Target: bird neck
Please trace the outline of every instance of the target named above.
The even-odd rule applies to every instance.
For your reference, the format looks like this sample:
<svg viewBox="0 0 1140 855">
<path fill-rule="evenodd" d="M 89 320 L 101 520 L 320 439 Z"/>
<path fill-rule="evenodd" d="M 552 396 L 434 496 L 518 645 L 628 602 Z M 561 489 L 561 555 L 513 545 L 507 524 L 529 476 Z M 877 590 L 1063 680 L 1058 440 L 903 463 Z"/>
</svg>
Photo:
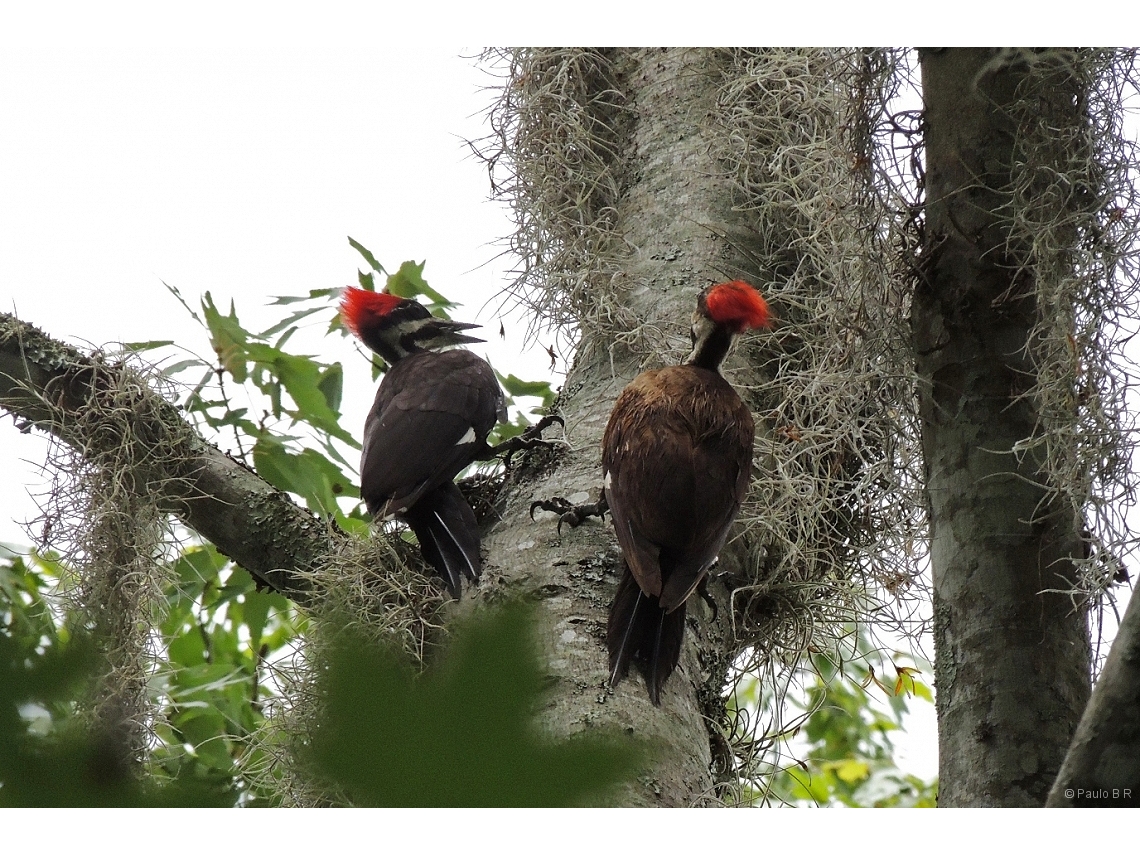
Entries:
<svg viewBox="0 0 1140 855">
<path fill-rule="evenodd" d="M 728 353 L 732 343 L 733 335 L 727 328 L 717 325 L 709 327 L 701 337 L 694 342 L 693 350 L 683 364 L 707 369 L 715 372 L 719 372 L 720 367 Z"/>
</svg>

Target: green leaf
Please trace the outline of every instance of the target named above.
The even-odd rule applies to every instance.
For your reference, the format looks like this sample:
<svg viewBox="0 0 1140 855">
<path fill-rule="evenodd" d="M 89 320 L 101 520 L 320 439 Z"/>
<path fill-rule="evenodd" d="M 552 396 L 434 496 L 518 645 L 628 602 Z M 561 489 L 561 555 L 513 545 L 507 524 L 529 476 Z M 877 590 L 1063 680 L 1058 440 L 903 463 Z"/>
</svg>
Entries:
<svg viewBox="0 0 1140 855">
<path fill-rule="evenodd" d="M 441 294 L 430 287 L 422 275 L 426 262 L 416 263 L 412 261 L 405 261 L 401 265 L 397 273 L 390 275 L 386 282 L 386 290 L 390 293 L 400 297 L 413 299 L 420 295 L 427 296 L 432 303 L 432 309 L 447 309 L 457 306 Z"/>
<path fill-rule="evenodd" d="M 354 515 L 337 515 L 337 521 L 340 526 L 346 533 L 359 537 L 367 537 L 370 535 L 372 524 L 371 520 L 362 518 Z"/>
<path fill-rule="evenodd" d="M 180 777 L 164 785 L 141 785 L 120 762 L 113 736 L 90 736 L 77 729 L 61 734 L 38 735 L 28 729 L 16 708 L 20 704 L 33 701 L 46 710 L 61 702 L 73 702 L 90 683 L 100 661 L 94 644 L 76 636 L 64 649 L 54 647 L 28 655 L 14 639 L 0 633 L 0 807 L 60 807 L 233 806 L 235 799 L 228 776 L 206 780 Z"/>
<path fill-rule="evenodd" d="M 525 381 L 512 374 L 504 376 L 496 372 L 498 379 L 507 393 L 513 396 L 533 396 L 543 398 L 549 397 L 553 399 L 553 392 L 548 381 Z"/>
<path fill-rule="evenodd" d="M 349 243 L 365 260 L 373 270 L 379 273 L 387 275 L 387 272 L 370 251 L 350 236 L 348 238 Z"/>
<path fill-rule="evenodd" d="M 176 287 L 169 284 L 162 280 L 160 280 L 164 286 L 180 303 L 191 317 L 200 324 L 203 324 L 202 320 L 197 313 L 193 310 L 182 296 L 180 292 Z"/>
<path fill-rule="evenodd" d="M 237 383 L 244 383 L 247 376 L 245 349 L 249 338 L 248 332 L 243 328 L 238 320 L 232 301 L 229 315 L 223 316 L 214 304 L 211 294 L 207 291 L 202 300 L 202 307 L 207 327 L 210 334 L 211 345 L 223 368 L 229 371 Z"/>
<path fill-rule="evenodd" d="M 367 291 L 375 291 L 375 275 L 371 272 L 358 271 L 358 282 L 361 288 Z"/>
<path fill-rule="evenodd" d="M 175 344 L 173 340 L 153 340 L 144 342 L 130 342 L 123 344 L 127 349 L 139 353 Z"/>
<path fill-rule="evenodd" d="M 255 653 L 261 643 L 261 638 L 268 621 L 270 609 L 273 603 L 273 598 L 268 595 L 254 591 L 245 595 L 243 613 L 244 622 L 248 629 L 250 638 L 249 642 L 250 646 Z"/>
<path fill-rule="evenodd" d="M 297 420 L 305 422 L 358 448 L 355 439 L 339 425 L 339 414 L 330 404 L 339 404 L 339 382 L 334 375 L 342 371 L 339 365 L 325 366 L 309 357 L 290 354 L 265 344 L 253 343 L 247 349 L 249 357 L 257 363 L 254 381 L 273 401 L 276 414 L 281 412 L 280 390 L 283 386 L 297 407 L 289 414 Z"/>
<path fill-rule="evenodd" d="M 216 582 L 219 571 L 228 561 L 210 544 L 192 546 L 183 551 L 173 567 L 180 588 L 194 592 L 200 592 L 205 585 Z"/>
<path fill-rule="evenodd" d="M 305 449 L 298 454 L 291 451 L 273 437 L 264 434 L 256 444 L 253 451 L 254 466 L 258 474 L 279 489 L 302 496 L 310 509 L 327 516 L 337 511 L 337 496 L 358 497 L 358 492 L 350 480 L 326 457 L 311 449 Z"/>
<path fill-rule="evenodd" d="M 162 368 L 162 373 L 166 376 L 172 376 L 190 368 L 206 367 L 212 375 L 212 368 L 198 358 L 191 358 L 176 362 Z"/>
<path fill-rule="evenodd" d="M 182 632 L 167 644 L 167 652 L 172 663 L 180 666 L 191 667 L 203 664 L 206 660 L 206 647 L 202 635 L 196 631 Z"/>
<path fill-rule="evenodd" d="M 206 761 L 207 765 L 221 769 L 228 769 L 233 766 L 228 747 L 226 720 L 218 710 L 208 705 L 186 709 L 175 717 L 173 724 L 181 733 L 184 741 L 194 746 L 195 753 Z"/>
<path fill-rule="evenodd" d="M 539 732 L 531 719 L 540 705 L 544 680 L 533 643 L 529 615 L 516 605 L 456 629 L 445 661 L 426 673 L 417 675 L 398 655 L 345 631 L 331 653 L 324 679 L 328 716 L 313 732 L 310 758 L 317 771 L 347 793 L 360 806 L 506 807 L 579 805 L 594 802 L 632 774 L 645 750 L 631 740 L 593 731 L 557 743 Z"/>
<path fill-rule="evenodd" d="M 342 397 L 344 376 L 343 369 L 340 363 L 335 363 L 321 373 L 317 384 L 318 388 L 324 397 L 330 411 L 339 415 Z"/>
<path fill-rule="evenodd" d="M 315 313 L 327 310 L 327 306 L 321 305 L 320 305 L 296 311 L 264 331 L 259 336 L 263 338 L 268 338 L 293 325 L 297 322 Z"/>
<path fill-rule="evenodd" d="M 914 684 L 914 692 L 915 696 L 932 704 L 936 701 L 930 688 L 924 683 L 916 680 Z"/>
<path fill-rule="evenodd" d="M 274 296 L 268 305 L 290 305 L 299 302 L 318 299 L 323 301 L 327 301 L 329 297 L 339 292 L 340 288 L 325 288 L 321 289 L 311 289 L 307 296 Z"/>
<path fill-rule="evenodd" d="M 870 773 L 870 767 L 868 763 L 853 758 L 830 764 L 826 768 L 834 771 L 839 779 L 849 784 L 857 783 L 867 778 Z"/>
</svg>

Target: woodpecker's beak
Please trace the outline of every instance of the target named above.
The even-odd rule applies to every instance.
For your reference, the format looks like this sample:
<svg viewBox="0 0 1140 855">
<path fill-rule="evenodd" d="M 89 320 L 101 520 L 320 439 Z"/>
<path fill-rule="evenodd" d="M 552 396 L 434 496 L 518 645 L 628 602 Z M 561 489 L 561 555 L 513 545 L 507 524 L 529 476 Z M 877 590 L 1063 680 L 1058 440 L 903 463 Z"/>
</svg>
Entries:
<svg viewBox="0 0 1140 855">
<path fill-rule="evenodd" d="M 463 330 L 480 328 L 482 325 L 437 319 L 433 321 L 432 326 L 438 342 L 445 345 L 453 345 L 471 343 L 482 343 L 486 340 L 462 334 Z"/>
</svg>

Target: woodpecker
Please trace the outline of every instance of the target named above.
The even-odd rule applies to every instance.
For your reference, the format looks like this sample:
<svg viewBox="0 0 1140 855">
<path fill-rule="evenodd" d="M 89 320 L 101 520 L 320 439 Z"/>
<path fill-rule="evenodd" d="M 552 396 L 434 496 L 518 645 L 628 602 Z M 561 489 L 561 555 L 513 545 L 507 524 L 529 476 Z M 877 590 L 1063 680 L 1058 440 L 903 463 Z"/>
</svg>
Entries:
<svg viewBox="0 0 1140 855">
<path fill-rule="evenodd" d="M 678 663 L 684 630 L 685 603 L 713 566 L 744 500 L 750 480 L 755 426 L 749 409 L 718 371 L 735 337 L 749 329 L 767 327 L 771 317 L 765 300 L 743 280 L 713 285 L 699 296 L 691 327 L 692 352 L 681 365 L 641 373 L 619 394 L 603 437 L 604 495 L 623 555 L 624 571 L 610 611 L 607 630 L 611 687 L 626 676 L 632 660 L 643 672 L 652 704 L 660 705 L 660 690 Z"/>
<path fill-rule="evenodd" d="M 463 333 L 478 326 L 434 317 L 421 303 L 389 294 L 349 288 L 343 294 L 340 309 L 343 324 L 367 346 L 390 363 L 365 423 L 361 461 L 361 494 L 370 513 L 378 520 L 396 518 L 405 521 L 415 533 L 425 560 L 440 574 L 453 597 L 460 598 L 462 575 L 474 581 L 481 573 L 480 539 L 475 515 L 453 480 L 472 461 L 490 457 L 486 438 L 497 421 L 506 420 L 505 398 L 490 364 L 466 349 L 439 351 L 442 347 L 483 341 Z"/>
</svg>

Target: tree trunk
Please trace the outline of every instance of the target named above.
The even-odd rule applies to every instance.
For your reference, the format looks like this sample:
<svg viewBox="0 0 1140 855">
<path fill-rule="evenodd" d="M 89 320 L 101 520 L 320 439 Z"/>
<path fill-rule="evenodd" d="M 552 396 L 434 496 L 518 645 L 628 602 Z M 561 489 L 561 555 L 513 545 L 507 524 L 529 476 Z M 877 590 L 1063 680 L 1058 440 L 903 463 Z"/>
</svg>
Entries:
<svg viewBox="0 0 1140 855">
<path fill-rule="evenodd" d="M 1140 801 L 1140 597 L 1132 596 L 1103 670 L 1098 679 L 1066 757 L 1046 803 L 1046 807 L 1135 807 Z"/>
<path fill-rule="evenodd" d="M 1017 128 L 1008 110 L 1032 69 L 1005 61 L 992 49 L 947 49 L 921 53 L 926 133 L 926 211 L 921 280 L 916 291 L 912 317 L 930 511 L 940 768 L 940 806 L 1026 806 L 1043 804 L 1089 695 L 1090 655 L 1085 613 L 1067 593 L 1076 587 L 1075 559 L 1082 557 L 1081 520 L 1051 493 L 1037 446 L 1025 447 L 1040 422 L 1032 391 L 1036 375 L 1030 337 L 1040 313 L 1027 248 L 1012 232 L 1004 213 L 1011 207 Z M 1071 79 L 1053 88 L 1051 98 L 1080 102 Z"/>
<path fill-rule="evenodd" d="M 635 671 L 612 692 L 607 689 L 606 617 L 621 570 L 621 558 L 608 519 L 557 533 L 554 516 L 539 514 L 537 525 L 527 517 L 531 501 L 557 495 L 577 501 L 596 498 L 601 486 L 600 441 L 614 401 L 624 385 L 645 367 L 679 362 L 688 350 L 687 329 L 698 291 L 707 283 L 745 274 L 757 281 L 757 271 L 715 234 L 739 218 L 731 207 L 731 195 L 706 135 L 706 117 L 714 108 L 719 79 L 709 51 L 647 49 L 620 53 L 609 68 L 610 78 L 592 94 L 621 93 L 622 108 L 605 118 L 619 159 L 610 165 L 618 196 L 611 200 L 613 221 L 620 224 L 618 241 L 630 249 L 617 265 L 591 282 L 593 301 L 611 301 L 622 322 L 637 324 L 616 333 L 633 347 L 614 342 L 611 330 L 584 324 L 580 349 L 558 399 L 572 453 L 511 496 L 502 518 L 483 540 L 488 555 L 480 597 L 493 597 L 500 585 L 541 601 L 549 622 L 549 663 L 555 678 L 542 719 L 560 737 L 601 725 L 615 726 L 652 745 L 656 756 L 619 801 L 625 805 L 687 806 L 714 795 L 710 736 L 715 744 L 724 709 L 721 691 L 729 662 L 727 600 L 720 601 L 718 620 L 697 596 L 691 600 L 680 666 L 664 688 L 660 709 L 651 704 L 643 680 Z"/>
</svg>

